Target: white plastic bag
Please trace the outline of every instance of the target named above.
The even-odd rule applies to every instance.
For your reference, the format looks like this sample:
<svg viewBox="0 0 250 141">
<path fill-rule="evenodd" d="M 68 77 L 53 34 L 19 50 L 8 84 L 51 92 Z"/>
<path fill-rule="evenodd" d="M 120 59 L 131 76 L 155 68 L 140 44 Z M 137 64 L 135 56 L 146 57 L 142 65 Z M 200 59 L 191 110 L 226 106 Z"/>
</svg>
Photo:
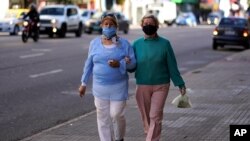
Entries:
<svg viewBox="0 0 250 141">
<path fill-rule="evenodd" d="M 175 98 L 173 99 L 172 104 L 174 105 L 178 108 L 191 108 L 192 107 L 191 102 L 188 96 L 187 95 L 187 94 L 183 95 L 179 95 Z"/>
</svg>

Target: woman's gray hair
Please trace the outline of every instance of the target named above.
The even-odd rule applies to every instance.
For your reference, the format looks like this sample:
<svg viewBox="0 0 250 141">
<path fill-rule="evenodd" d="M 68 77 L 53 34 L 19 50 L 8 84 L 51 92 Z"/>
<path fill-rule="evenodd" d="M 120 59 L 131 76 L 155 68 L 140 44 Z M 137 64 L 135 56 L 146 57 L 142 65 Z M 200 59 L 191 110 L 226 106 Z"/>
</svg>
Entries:
<svg viewBox="0 0 250 141">
<path fill-rule="evenodd" d="M 106 14 L 102 15 L 101 20 L 101 25 L 105 20 L 109 20 L 112 21 L 117 28 L 118 28 L 119 25 L 118 22 L 117 16 L 113 13 L 104 13 Z"/>
<path fill-rule="evenodd" d="M 154 21 L 157 28 L 158 30 L 159 26 L 159 21 L 157 17 L 155 15 L 151 14 L 147 14 L 144 16 L 143 17 L 141 20 L 141 26 L 143 26 L 143 23 L 145 19 L 150 18 L 154 20 L 152 21 Z"/>
</svg>

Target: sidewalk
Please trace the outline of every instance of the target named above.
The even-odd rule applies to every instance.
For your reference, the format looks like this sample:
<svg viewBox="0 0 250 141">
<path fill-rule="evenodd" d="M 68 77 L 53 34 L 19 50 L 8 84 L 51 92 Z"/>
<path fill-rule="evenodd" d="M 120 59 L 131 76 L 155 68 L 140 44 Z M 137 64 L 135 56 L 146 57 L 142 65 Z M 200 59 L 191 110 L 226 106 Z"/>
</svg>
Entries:
<svg viewBox="0 0 250 141">
<path fill-rule="evenodd" d="M 169 95 L 165 106 L 164 115 L 162 136 L 161 141 L 229 141 L 229 124 L 250 124 L 250 50 L 247 50 L 221 60 L 210 64 L 205 67 L 187 73 L 183 75 L 188 89 L 188 94 L 194 107 L 186 109 L 179 109 L 173 106 L 171 102 L 179 93 L 177 88 L 171 87 Z M 65 123 L 49 129 L 40 133 L 24 139 L 22 141 L 99 141 L 96 124 L 96 113 L 94 111 Z M 125 141 L 145 141 L 142 125 L 134 96 L 134 94 L 128 101 L 126 114 L 127 120 L 127 130 L 125 138 Z"/>
</svg>

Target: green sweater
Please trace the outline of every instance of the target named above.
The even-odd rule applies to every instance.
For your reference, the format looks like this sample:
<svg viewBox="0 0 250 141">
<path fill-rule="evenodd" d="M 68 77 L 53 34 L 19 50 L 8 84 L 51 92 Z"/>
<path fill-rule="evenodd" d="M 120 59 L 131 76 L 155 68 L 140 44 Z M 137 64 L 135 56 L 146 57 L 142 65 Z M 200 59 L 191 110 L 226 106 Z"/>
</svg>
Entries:
<svg viewBox="0 0 250 141">
<path fill-rule="evenodd" d="M 176 59 L 173 50 L 169 41 L 159 36 L 158 37 L 149 39 L 145 39 L 144 37 L 138 39 L 134 41 L 133 46 L 134 49 L 137 62 L 137 66 L 135 72 L 136 84 L 143 85 L 156 85 L 170 83 L 170 79 L 172 80 L 175 86 L 183 87 L 185 84 L 182 78 L 178 69 Z"/>
</svg>

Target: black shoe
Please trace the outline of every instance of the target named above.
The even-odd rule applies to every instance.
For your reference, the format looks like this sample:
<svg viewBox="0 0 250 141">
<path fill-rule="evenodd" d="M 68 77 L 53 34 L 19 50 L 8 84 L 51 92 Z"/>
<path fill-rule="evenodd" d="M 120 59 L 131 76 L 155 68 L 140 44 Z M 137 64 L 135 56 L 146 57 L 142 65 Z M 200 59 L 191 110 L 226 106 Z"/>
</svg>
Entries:
<svg viewBox="0 0 250 141">
<path fill-rule="evenodd" d="M 122 140 L 115 140 L 118 141 L 124 141 L 124 139 L 120 139 Z"/>
</svg>

